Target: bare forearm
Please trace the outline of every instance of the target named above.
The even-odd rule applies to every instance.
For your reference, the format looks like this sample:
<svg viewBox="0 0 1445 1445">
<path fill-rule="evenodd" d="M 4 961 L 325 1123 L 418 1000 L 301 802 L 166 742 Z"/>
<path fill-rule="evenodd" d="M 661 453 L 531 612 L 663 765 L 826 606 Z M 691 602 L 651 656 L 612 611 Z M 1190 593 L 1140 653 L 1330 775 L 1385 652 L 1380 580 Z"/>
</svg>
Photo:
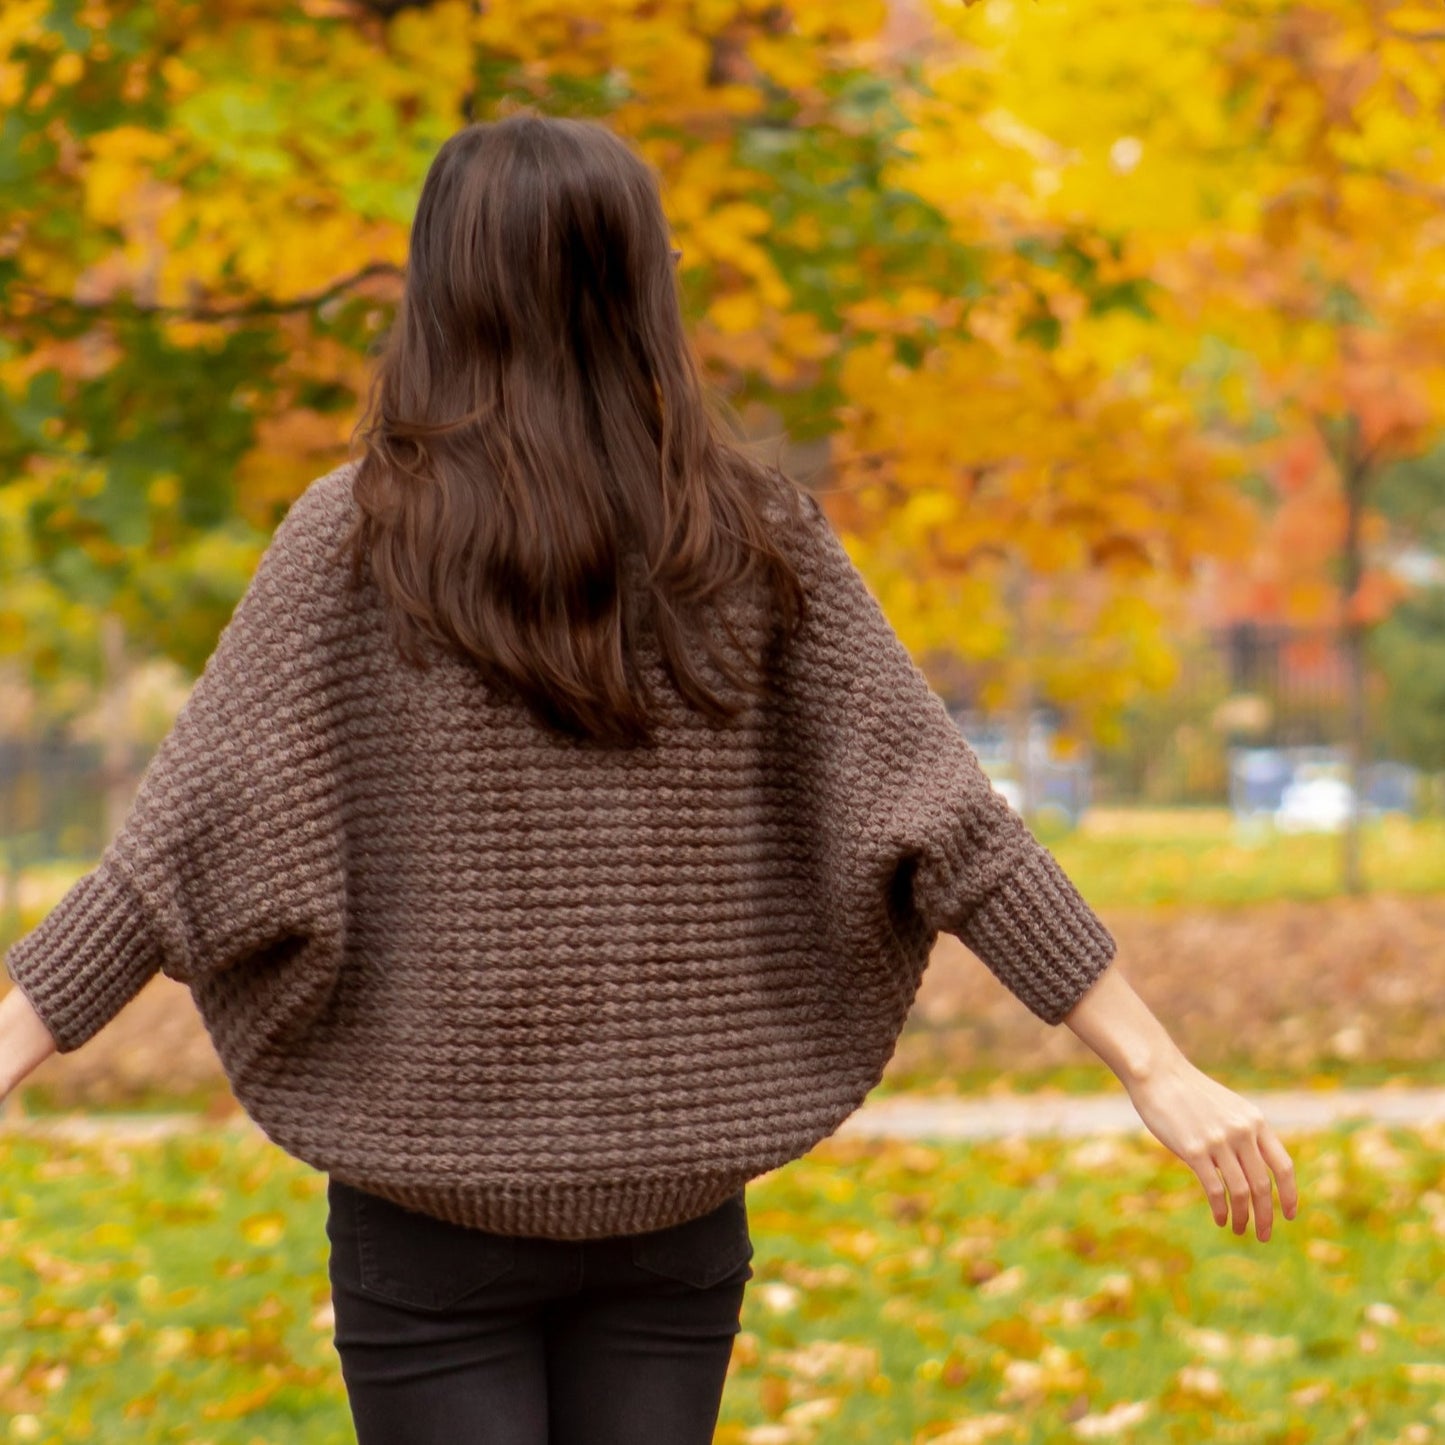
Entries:
<svg viewBox="0 0 1445 1445">
<path fill-rule="evenodd" d="M 1182 1061 L 1184 1057 L 1161 1023 L 1136 992 L 1115 962 L 1108 967 L 1062 1021 L 1109 1067 L 1126 1087 L 1137 1084 L 1166 1066 Z"/>
<path fill-rule="evenodd" d="M 56 1050 L 55 1041 L 21 989 L 12 983 L 0 1002 L 0 1099 L 4 1098 L 32 1071 Z"/>
</svg>

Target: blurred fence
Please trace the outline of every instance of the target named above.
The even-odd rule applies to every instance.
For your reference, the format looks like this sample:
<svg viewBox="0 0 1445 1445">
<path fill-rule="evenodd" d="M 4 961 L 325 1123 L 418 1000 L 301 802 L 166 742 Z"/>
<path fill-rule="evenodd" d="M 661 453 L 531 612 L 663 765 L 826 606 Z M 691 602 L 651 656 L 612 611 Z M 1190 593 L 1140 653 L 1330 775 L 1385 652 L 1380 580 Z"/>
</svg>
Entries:
<svg viewBox="0 0 1445 1445">
<path fill-rule="evenodd" d="M 17 930 L 18 878 L 26 868 L 58 859 L 95 860 L 108 840 L 107 790 L 137 784 L 149 755 L 149 748 L 121 744 L 119 758 L 126 777 L 118 781 L 107 772 L 106 755 L 118 756 L 115 743 L 80 742 L 55 734 L 38 737 L 0 737 L 0 933 L 12 934 Z"/>
<path fill-rule="evenodd" d="M 7 852 L 26 861 L 93 852 L 96 838 L 104 825 L 106 773 L 101 743 L 73 742 L 58 736 L 35 738 L 0 738 L 0 837 Z"/>
</svg>

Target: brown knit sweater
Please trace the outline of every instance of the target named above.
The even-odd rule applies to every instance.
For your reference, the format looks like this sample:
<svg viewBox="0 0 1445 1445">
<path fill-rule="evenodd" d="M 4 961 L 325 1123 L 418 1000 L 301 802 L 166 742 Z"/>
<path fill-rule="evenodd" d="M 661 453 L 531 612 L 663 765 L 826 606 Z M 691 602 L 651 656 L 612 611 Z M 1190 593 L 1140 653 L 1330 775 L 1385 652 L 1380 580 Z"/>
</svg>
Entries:
<svg viewBox="0 0 1445 1445">
<path fill-rule="evenodd" d="M 91 1038 L 158 970 L 188 985 L 240 1103 L 271 1140 L 296 1158 L 412 1209 L 498 1232 L 578 1239 L 657 1228 L 706 1212 L 752 1178 L 804 1154 L 859 1106 L 890 1059 L 939 930 L 955 933 L 1043 1022 L 1056 1025 L 1113 959 L 1113 938 L 991 784 L 813 500 L 784 535 L 811 599 L 811 618 L 791 646 L 769 649 L 770 695 L 724 726 L 674 700 L 656 749 L 613 749 L 560 738 L 488 690 L 463 660 L 442 655 L 428 674 L 407 667 L 386 641 L 384 605 L 369 575 L 357 592 L 333 551 L 352 506 L 350 462 L 313 482 L 290 509 L 101 860 L 6 957 L 7 969 L 67 1053 Z"/>
</svg>

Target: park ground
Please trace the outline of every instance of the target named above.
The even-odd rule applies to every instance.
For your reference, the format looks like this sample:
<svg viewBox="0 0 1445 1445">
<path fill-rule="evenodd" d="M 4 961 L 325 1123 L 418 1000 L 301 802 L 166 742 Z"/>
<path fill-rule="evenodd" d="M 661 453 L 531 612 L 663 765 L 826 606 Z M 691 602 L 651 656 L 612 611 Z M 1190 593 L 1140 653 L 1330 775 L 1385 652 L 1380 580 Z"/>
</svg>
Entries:
<svg viewBox="0 0 1445 1445">
<path fill-rule="evenodd" d="M 1429 1445 L 1445 1435 L 1445 1125 L 1403 1131 L 1363 1123 L 1289 1140 L 1302 1186 L 1300 1211 L 1265 1243 L 1215 1226 L 1194 1175 L 1147 1137 L 936 1144 L 837 1138 L 748 1186 L 754 1265 L 724 1399 L 718 1445 L 959 1445 L 1086 1440 Z M 353 1438 L 334 1349 L 326 1260 L 324 1179 L 249 1132 L 217 1130 L 142 1143 L 77 1143 L 0 1133 L 0 1413 L 10 1441 L 180 1442 L 201 1445 L 347 1445 Z"/>
</svg>

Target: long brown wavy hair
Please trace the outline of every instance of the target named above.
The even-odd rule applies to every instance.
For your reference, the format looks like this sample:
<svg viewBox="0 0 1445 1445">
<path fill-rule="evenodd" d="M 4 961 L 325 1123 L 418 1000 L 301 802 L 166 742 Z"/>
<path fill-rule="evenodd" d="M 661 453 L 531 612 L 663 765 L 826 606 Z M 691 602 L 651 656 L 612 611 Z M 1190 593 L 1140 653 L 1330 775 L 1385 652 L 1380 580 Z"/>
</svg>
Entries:
<svg viewBox="0 0 1445 1445">
<path fill-rule="evenodd" d="M 788 636 L 806 611 L 806 595 L 765 511 L 767 498 L 783 499 L 790 518 L 804 493 L 781 470 L 753 457 L 730 407 L 705 386 L 684 326 L 672 239 L 653 170 L 603 123 L 525 111 L 462 129 L 444 142 L 428 170 L 411 229 L 403 298 L 380 350 L 366 406 L 352 437 L 366 446 L 352 483 L 358 511 L 348 539 L 357 579 L 366 561 L 388 603 L 393 639 L 406 661 L 427 668 L 424 638 L 471 659 L 494 685 L 514 690 L 541 720 L 569 735 L 620 743 L 652 740 L 656 703 L 636 667 L 636 625 L 650 628 L 667 675 L 683 697 L 716 719 L 733 718 L 742 706 L 710 686 L 696 660 L 699 647 L 728 683 L 756 696 L 764 685 L 722 609 L 717 610 L 734 656 L 721 651 L 707 621 L 716 601 L 751 580 L 764 579 Z M 622 564 L 626 553 L 641 554 L 640 605 L 633 607 Z"/>
</svg>

